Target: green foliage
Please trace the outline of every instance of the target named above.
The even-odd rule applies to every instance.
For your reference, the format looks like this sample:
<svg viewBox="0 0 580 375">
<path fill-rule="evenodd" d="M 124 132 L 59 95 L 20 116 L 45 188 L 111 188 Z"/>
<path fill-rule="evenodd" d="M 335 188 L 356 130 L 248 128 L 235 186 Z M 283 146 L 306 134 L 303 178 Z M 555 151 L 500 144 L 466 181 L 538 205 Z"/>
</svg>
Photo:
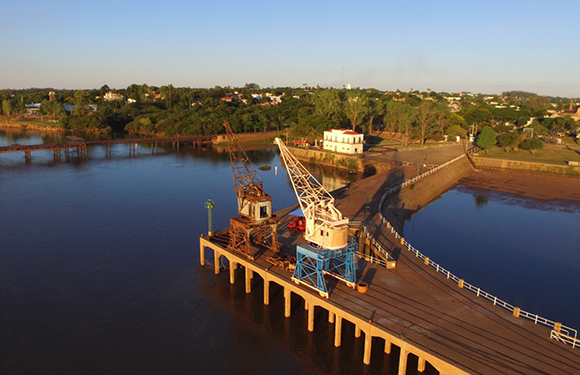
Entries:
<svg viewBox="0 0 580 375">
<path fill-rule="evenodd" d="M 520 127 L 523 126 L 525 126 L 528 122 L 530 118 L 527 116 L 521 116 L 523 117 L 518 117 L 517 122 L 516 120 L 516 125 Z"/>
<path fill-rule="evenodd" d="M 367 105 L 367 96 L 363 93 L 352 92 L 348 92 L 343 102 L 343 107 L 342 109 L 345 115 L 349 120 L 353 131 L 355 131 L 360 122 L 365 115 L 367 110 L 366 103 Z"/>
<path fill-rule="evenodd" d="M 455 124 L 450 126 L 445 129 L 445 134 L 452 136 L 456 136 L 458 135 L 462 137 L 466 137 L 467 136 L 467 132 L 468 131 L 459 125 Z"/>
<path fill-rule="evenodd" d="M 66 113 L 62 104 L 56 101 L 43 100 L 41 104 L 40 109 L 40 114 L 48 116 L 53 120 L 59 120 L 63 119 L 66 115 Z"/>
<path fill-rule="evenodd" d="M 536 150 L 540 150 L 544 148 L 545 143 L 542 140 L 533 138 L 535 139 L 528 139 L 521 143 L 520 147 L 525 150 L 529 150 L 531 154 L 534 154 Z"/>
<path fill-rule="evenodd" d="M 4 99 L 2 102 L 2 110 L 5 115 L 11 115 L 13 110 L 13 101 L 10 99 Z"/>
<path fill-rule="evenodd" d="M 543 136 L 547 134 L 548 134 L 549 130 L 538 121 L 536 120 L 535 120 L 527 127 L 533 129 L 533 132 L 534 136 Z"/>
<path fill-rule="evenodd" d="M 515 133 L 511 132 L 513 133 L 507 133 L 499 135 L 497 138 L 498 145 L 503 148 L 508 153 L 510 148 L 514 149 L 514 151 L 517 151 L 518 146 L 520 142 L 522 135 L 519 133 Z"/>
<path fill-rule="evenodd" d="M 495 131 L 490 127 L 489 126 L 485 126 L 482 131 L 479 135 L 477 141 L 477 145 L 487 152 L 496 145 L 497 141 L 496 137 L 497 135 Z"/>
<path fill-rule="evenodd" d="M 461 111 L 460 113 L 465 120 L 469 124 L 476 124 L 485 123 L 489 122 L 492 118 L 491 112 L 487 109 L 479 106 L 472 105 L 467 107 L 467 109 Z"/>
</svg>

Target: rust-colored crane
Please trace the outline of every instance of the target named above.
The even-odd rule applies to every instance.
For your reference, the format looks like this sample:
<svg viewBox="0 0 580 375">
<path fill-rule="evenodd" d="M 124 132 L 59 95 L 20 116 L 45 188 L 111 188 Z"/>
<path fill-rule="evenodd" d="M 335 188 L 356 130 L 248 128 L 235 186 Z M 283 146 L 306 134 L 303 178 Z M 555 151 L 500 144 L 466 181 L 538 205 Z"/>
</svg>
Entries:
<svg viewBox="0 0 580 375">
<path fill-rule="evenodd" d="M 270 249 L 277 253 L 279 249 L 277 237 L 277 216 L 272 214 L 272 198 L 263 190 L 263 182 L 253 166 L 247 155 L 241 147 L 228 122 L 224 122 L 232 170 L 237 201 L 239 217 L 231 218 L 230 223 L 230 239 L 228 249 L 244 253 L 247 257 L 253 260 L 255 255 L 252 247 L 252 243 L 258 244 Z"/>
</svg>

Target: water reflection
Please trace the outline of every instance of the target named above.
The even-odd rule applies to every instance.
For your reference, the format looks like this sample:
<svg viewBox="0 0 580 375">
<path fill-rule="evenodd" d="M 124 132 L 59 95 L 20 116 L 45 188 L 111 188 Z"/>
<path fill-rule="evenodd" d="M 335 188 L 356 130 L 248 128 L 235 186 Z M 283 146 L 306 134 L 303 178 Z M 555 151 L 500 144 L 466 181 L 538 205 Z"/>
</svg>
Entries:
<svg viewBox="0 0 580 375">
<path fill-rule="evenodd" d="M 474 195 L 475 203 L 477 208 L 483 208 L 488 202 L 488 198 L 484 196 L 480 195 Z"/>
</svg>

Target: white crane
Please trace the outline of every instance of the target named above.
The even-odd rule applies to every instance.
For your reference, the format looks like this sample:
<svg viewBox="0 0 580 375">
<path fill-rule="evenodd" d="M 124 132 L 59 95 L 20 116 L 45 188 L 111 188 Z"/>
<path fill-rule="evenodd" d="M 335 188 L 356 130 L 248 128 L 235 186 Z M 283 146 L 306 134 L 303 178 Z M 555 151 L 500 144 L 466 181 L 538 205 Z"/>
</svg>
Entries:
<svg viewBox="0 0 580 375">
<path fill-rule="evenodd" d="M 274 142 L 278 145 L 282 159 L 286 167 L 295 192 L 306 221 L 304 238 L 315 246 L 297 245 L 297 262 L 293 277 L 294 282 L 302 283 L 319 291 L 322 296 L 328 297 L 328 293 L 323 274 L 329 274 L 347 282 L 348 286 L 355 287 L 356 271 L 356 263 L 354 259 L 356 244 L 353 240 L 349 245 L 348 236 L 348 218 L 344 218 L 342 214 L 334 205 L 334 199 L 330 194 L 321 184 L 290 152 L 280 138 L 275 138 Z"/>
<path fill-rule="evenodd" d="M 285 164 L 291 180 L 293 187 L 306 220 L 306 227 L 304 235 L 306 240 L 317 245 L 321 248 L 331 250 L 335 250 L 345 247 L 348 243 L 348 227 L 349 219 L 343 217 L 341 212 L 334 205 L 334 199 L 330 194 L 320 183 L 289 151 L 281 139 L 276 138 L 275 142 L 279 147 L 282 159 Z"/>
</svg>

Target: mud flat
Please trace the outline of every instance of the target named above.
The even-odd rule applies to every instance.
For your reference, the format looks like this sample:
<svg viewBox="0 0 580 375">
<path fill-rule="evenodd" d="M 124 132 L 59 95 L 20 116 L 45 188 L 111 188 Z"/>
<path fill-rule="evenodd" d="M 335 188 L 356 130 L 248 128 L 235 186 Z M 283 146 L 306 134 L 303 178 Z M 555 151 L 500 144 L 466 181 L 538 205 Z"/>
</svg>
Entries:
<svg viewBox="0 0 580 375">
<path fill-rule="evenodd" d="M 492 171 L 472 171 L 464 177 L 459 180 L 457 184 L 467 186 L 472 188 L 497 191 L 519 195 L 525 197 L 542 200 L 563 200 L 580 201 L 580 179 L 566 178 L 555 176 L 536 176 L 513 173 L 508 173 Z"/>
</svg>

